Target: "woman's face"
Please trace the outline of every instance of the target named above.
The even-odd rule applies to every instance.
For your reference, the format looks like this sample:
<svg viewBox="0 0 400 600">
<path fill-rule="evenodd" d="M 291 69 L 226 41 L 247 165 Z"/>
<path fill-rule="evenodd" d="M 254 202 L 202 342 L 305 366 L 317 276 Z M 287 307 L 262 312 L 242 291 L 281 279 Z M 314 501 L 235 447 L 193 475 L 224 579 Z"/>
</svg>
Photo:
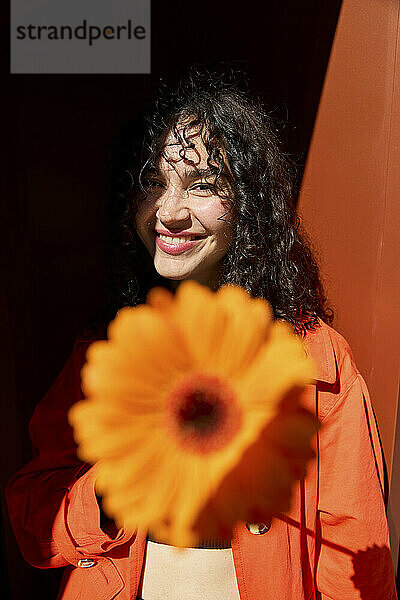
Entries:
<svg viewBox="0 0 400 600">
<path fill-rule="evenodd" d="M 233 238 L 233 212 L 231 203 L 218 196 L 212 185 L 216 177 L 207 164 L 208 155 L 199 131 L 195 130 L 186 135 L 186 141 L 178 142 L 171 132 L 167 137 L 165 147 L 156 172 L 148 173 L 145 178 L 144 184 L 147 191 L 146 197 L 140 199 L 136 216 L 136 228 L 139 236 L 152 257 L 156 271 L 163 277 L 173 280 L 193 279 L 205 285 L 215 287 L 221 262 L 227 251 Z M 226 195 L 229 188 L 227 179 L 223 172 L 219 179 L 224 189 L 223 194 Z"/>
</svg>

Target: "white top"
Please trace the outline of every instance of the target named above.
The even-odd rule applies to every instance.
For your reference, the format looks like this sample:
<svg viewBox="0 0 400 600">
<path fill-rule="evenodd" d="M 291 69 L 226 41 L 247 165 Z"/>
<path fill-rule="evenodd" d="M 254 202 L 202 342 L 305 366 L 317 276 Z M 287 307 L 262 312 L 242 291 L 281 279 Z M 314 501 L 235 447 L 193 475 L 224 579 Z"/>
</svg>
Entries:
<svg viewBox="0 0 400 600">
<path fill-rule="evenodd" d="M 148 541 L 143 569 L 142 580 L 138 593 L 144 600 L 240 600 L 231 548 L 221 549 L 186 548 L 182 549 L 172 546 L 151 541 Z"/>
</svg>

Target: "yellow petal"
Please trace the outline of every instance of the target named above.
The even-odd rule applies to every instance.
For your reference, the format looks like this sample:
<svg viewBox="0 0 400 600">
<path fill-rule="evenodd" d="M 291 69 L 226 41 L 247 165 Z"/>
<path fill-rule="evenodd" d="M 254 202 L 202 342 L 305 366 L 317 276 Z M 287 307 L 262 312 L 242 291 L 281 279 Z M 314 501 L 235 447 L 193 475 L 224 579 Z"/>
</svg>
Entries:
<svg viewBox="0 0 400 600">
<path fill-rule="evenodd" d="M 83 382 L 86 390 L 90 393 L 95 392 L 94 381 L 99 380 L 104 386 L 106 379 L 111 386 L 114 379 L 125 377 L 129 379 L 137 378 L 153 387 L 154 391 L 158 391 L 174 379 L 175 375 L 190 366 L 190 357 L 184 349 L 176 332 L 171 325 L 162 315 L 146 306 L 140 306 L 133 309 L 123 309 L 109 327 L 110 342 L 93 343 L 88 350 L 88 365 L 83 372 Z M 113 378 L 109 373 L 115 373 Z M 104 371 L 106 376 L 101 377 Z"/>
<path fill-rule="evenodd" d="M 212 340 L 219 338 L 223 331 L 224 325 L 224 320 L 216 305 L 213 293 L 207 288 L 198 284 L 193 281 L 186 281 L 179 286 L 176 295 L 176 302 L 174 310 L 174 315 L 177 324 L 182 332 L 184 343 L 193 360 L 194 366 L 200 368 L 212 363 L 213 357 L 213 345 Z"/>
<path fill-rule="evenodd" d="M 251 298 L 247 292 L 238 286 L 224 286 L 214 295 L 206 288 L 192 281 L 186 281 L 179 286 L 176 300 L 175 317 L 185 337 L 187 346 L 192 354 L 195 365 L 208 371 L 232 377 L 241 372 L 253 359 L 264 342 L 271 322 L 271 310 L 264 300 Z"/>
<path fill-rule="evenodd" d="M 313 362 L 307 358 L 301 340 L 291 332 L 290 327 L 286 323 L 276 322 L 271 329 L 269 340 L 259 352 L 253 363 L 235 383 L 242 401 L 260 409 L 274 411 L 283 394 L 293 386 L 304 386 L 311 381 L 315 373 L 315 368 Z"/>
<path fill-rule="evenodd" d="M 254 359 L 267 338 L 272 321 L 272 311 L 267 302 L 260 298 L 253 298 L 243 289 L 237 286 L 228 285 L 220 288 L 216 294 L 216 302 L 222 313 L 227 314 L 225 331 L 216 342 L 214 360 L 218 367 L 218 371 L 229 377 L 234 377 L 242 372 Z"/>
<path fill-rule="evenodd" d="M 150 290 L 147 295 L 146 299 L 146 303 L 153 308 L 162 312 L 167 313 L 172 309 L 174 301 L 174 297 L 172 293 L 165 288 L 157 287 Z"/>
</svg>

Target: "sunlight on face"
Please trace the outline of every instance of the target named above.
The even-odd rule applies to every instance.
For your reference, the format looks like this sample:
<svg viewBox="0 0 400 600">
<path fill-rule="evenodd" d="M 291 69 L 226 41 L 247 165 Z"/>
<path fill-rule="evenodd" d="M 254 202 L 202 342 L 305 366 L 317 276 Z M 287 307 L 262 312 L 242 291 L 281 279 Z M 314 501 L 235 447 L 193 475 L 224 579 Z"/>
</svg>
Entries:
<svg viewBox="0 0 400 600">
<path fill-rule="evenodd" d="M 233 214 L 231 202 L 218 195 L 215 188 L 215 170 L 207 164 L 208 153 L 201 138 L 201 133 L 198 129 L 190 131 L 179 143 L 171 131 L 167 137 L 163 153 L 156 172 L 147 173 L 144 183 L 147 191 L 146 197 L 140 200 L 136 218 L 136 226 L 138 234 L 153 259 L 155 268 L 160 275 L 171 280 L 193 279 L 211 287 L 215 286 L 221 263 L 233 239 Z M 223 196 L 228 193 L 229 187 L 226 175 L 221 174 L 220 180 L 224 188 Z"/>
</svg>

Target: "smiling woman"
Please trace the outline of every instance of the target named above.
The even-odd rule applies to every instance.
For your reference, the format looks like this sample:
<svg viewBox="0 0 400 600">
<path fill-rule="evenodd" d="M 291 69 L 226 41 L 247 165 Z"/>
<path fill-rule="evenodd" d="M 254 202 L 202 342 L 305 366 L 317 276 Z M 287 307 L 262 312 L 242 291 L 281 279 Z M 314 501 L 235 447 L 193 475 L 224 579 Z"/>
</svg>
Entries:
<svg viewBox="0 0 400 600">
<path fill-rule="evenodd" d="M 172 280 L 192 279 L 215 289 L 222 259 L 225 255 L 233 239 L 233 218 L 232 203 L 217 193 L 216 182 L 218 171 L 207 166 L 208 153 L 202 138 L 202 133 L 198 126 L 183 125 L 179 123 L 177 129 L 179 136 L 177 140 L 173 132 L 169 132 L 158 165 L 158 173 L 144 177 L 145 192 L 138 196 L 135 220 L 136 228 L 139 236 L 153 258 L 156 271 L 163 277 Z M 189 171 L 187 165 L 195 165 Z M 229 213 L 229 219 L 222 218 Z"/>
<path fill-rule="evenodd" d="M 282 151 L 276 124 L 259 101 L 241 88 L 239 73 L 222 73 L 193 68 L 178 86 L 161 86 L 158 95 L 144 113 L 125 125 L 114 138 L 114 147 L 109 166 L 110 193 L 108 207 L 108 251 L 111 267 L 114 314 L 122 306 L 143 303 L 150 288 L 160 284 L 175 290 L 178 281 L 190 277 L 215 289 L 224 284 L 232 283 L 242 286 L 253 295 L 268 299 L 272 304 L 275 315 L 291 322 L 297 331 L 306 331 L 316 326 L 319 317 L 331 323 L 332 313 L 327 309 L 316 263 L 300 232 L 294 206 L 295 167 Z M 200 238 L 189 242 L 178 239 L 188 235 Z"/>
<path fill-rule="evenodd" d="M 163 85 L 153 103 L 116 135 L 108 172 L 110 184 L 107 218 L 111 297 L 107 321 L 95 335 L 78 338 L 71 357 L 59 378 L 35 411 L 30 426 L 31 437 L 40 454 L 14 476 L 6 487 L 10 518 L 22 552 L 29 563 L 40 568 L 67 566 L 58 600 L 84 598 L 131 600 L 138 595 L 146 600 L 355 600 L 379 597 L 363 593 L 373 585 L 382 600 L 396 600 L 385 513 L 384 468 L 377 427 L 365 382 L 359 373 L 346 340 L 329 326 L 333 316 L 327 307 L 316 263 L 300 229 L 293 202 L 294 190 L 293 168 L 282 150 L 275 124 L 259 100 L 251 97 L 230 74 L 193 69 L 175 88 Z M 207 425 L 209 413 L 217 396 L 227 416 L 234 410 L 233 396 L 217 386 L 211 376 L 219 364 L 214 355 L 222 340 L 221 361 L 243 351 L 246 361 L 256 349 L 251 332 L 264 341 L 274 337 L 246 319 L 231 300 L 223 305 L 227 312 L 213 312 L 212 294 L 204 285 L 229 299 L 236 288 L 226 284 L 234 284 L 246 290 L 256 304 L 267 298 L 276 331 L 288 330 L 299 345 L 301 357 L 310 356 L 317 366 L 316 381 L 301 394 L 300 416 L 310 412 L 322 423 L 315 440 L 315 460 L 304 470 L 304 434 L 291 413 L 296 384 L 278 406 L 286 418 L 284 435 L 274 420 L 268 435 L 272 450 L 260 458 L 248 450 L 253 467 L 236 474 L 241 488 L 235 488 L 228 474 L 221 489 L 213 487 L 199 519 L 199 526 L 210 535 L 197 546 L 180 549 L 149 537 L 148 530 L 119 529 L 102 511 L 102 498 L 95 494 L 96 467 L 79 461 L 67 415 L 72 405 L 82 399 L 80 372 L 95 339 L 104 338 L 104 326 L 125 306 L 147 309 L 140 304 L 156 296 L 155 312 L 163 307 L 172 320 L 165 297 L 183 299 L 177 322 L 186 326 L 188 345 L 180 343 L 175 322 L 171 337 L 162 338 L 159 320 L 154 328 L 131 328 L 139 354 L 133 352 L 131 337 L 123 345 L 128 374 L 138 370 L 129 381 L 136 391 L 141 377 L 143 391 L 130 393 L 121 371 L 112 371 L 118 361 L 107 355 L 98 373 L 119 390 L 116 398 L 106 395 L 102 414 L 107 417 L 118 404 L 138 400 L 151 424 L 145 431 L 136 417 L 132 426 L 111 419 L 113 439 L 124 442 L 123 430 L 141 476 L 147 478 L 139 441 L 155 435 L 151 402 L 164 372 L 169 372 L 169 354 L 186 359 L 199 351 L 211 369 L 206 378 L 194 379 L 170 398 L 177 430 L 198 418 Z M 272 481 L 271 498 L 280 496 L 286 458 L 297 472 L 290 510 L 270 520 L 253 511 L 254 523 L 237 521 L 230 539 L 219 539 L 210 526 L 214 513 L 228 519 L 234 505 L 232 489 L 240 489 L 235 500 L 252 498 L 252 490 L 263 489 L 259 482 Z M 271 391 L 276 371 L 290 363 L 289 355 L 272 350 L 273 370 L 259 369 L 257 380 Z M 185 487 L 175 470 L 168 481 L 180 495 L 185 488 L 190 499 L 197 501 L 202 485 Z M 252 386 L 243 393 L 243 400 L 256 405 L 256 425 L 266 402 Z M 141 508 L 149 513 L 155 499 L 155 481 L 139 492 Z M 199 307 L 193 297 L 182 294 L 185 285 L 200 287 L 207 301 Z M 100 446 L 107 443 L 106 436 L 99 435 L 92 418 L 84 419 L 89 433 Z M 121 481 L 121 471 L 114 469 L 103 485 Z M 227 313 L 234 325 L 234 337 L 226 336 Z M 156 465 L 169 463 L 164 450 L 154 458 Z M 181 280 L 196 280 L 203 287 L 187 281 L 172 295 Z M 241 365 L 235 363 L 231 377 L 241 374 Z M 154 346 L 145 342 L 148 331 L 154 335 Z M 132 499 L 129 492 L 121 503 L 126 507 Z M 155 296 L 147 293 L 156 286 L 160 288 Z M 185 453 L 193 452 L 193 445 L 186 444 Z"/>
</svg>

